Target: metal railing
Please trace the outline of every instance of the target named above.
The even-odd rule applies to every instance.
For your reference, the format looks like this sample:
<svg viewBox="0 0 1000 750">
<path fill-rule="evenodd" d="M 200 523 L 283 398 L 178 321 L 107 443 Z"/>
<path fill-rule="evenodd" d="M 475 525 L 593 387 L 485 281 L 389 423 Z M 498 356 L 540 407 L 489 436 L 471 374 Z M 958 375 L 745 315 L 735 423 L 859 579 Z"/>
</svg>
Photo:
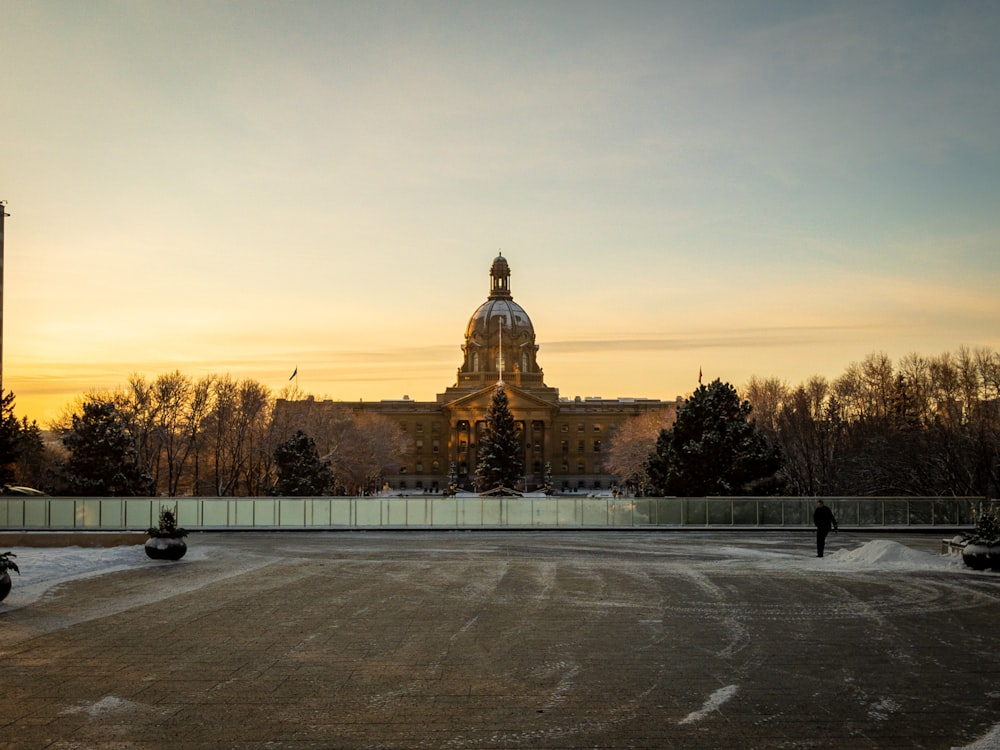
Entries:
<svg viewBox="0 0 1000 750">
<path fill-rule="evenodd" d="M 0 530 L 33 531 L 142 531 L 157 524 L 161 506 L 175 511 L 179 525 L 191 530 L 396 529 L 539 529 L 790 528 L 811 527 L 816 497 L 626 498 L 569 496 L 539 497 L 448 497 L 437 495 L 417 495 L 406 497 L 218 498 L 112 498 L 0 497 Z M 972 525 L 972 510 L 984 499 L 973 497 L 881 497 L 875 498 L 823 497 L 842 527 L 931 529 Z"/>
</svg>

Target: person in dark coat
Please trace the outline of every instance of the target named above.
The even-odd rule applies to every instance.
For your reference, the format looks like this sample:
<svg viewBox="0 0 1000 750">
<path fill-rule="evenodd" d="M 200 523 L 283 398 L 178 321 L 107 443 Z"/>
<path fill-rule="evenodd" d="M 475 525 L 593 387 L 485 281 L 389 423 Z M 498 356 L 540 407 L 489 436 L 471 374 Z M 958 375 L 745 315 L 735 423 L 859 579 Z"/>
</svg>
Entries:
<svg viewBox="0 0 1000 750">
<path fill-rule="evenodd" d="M 814 512 L 814 524 L 817 529 L 817 557 L 823 557 L 826 538 L 832 528 L 836 532 L 838 529 L 837 522 L 832 512 L 829 507 L 825 506 L 823 500 L 817 500 Z"/>
</svg>

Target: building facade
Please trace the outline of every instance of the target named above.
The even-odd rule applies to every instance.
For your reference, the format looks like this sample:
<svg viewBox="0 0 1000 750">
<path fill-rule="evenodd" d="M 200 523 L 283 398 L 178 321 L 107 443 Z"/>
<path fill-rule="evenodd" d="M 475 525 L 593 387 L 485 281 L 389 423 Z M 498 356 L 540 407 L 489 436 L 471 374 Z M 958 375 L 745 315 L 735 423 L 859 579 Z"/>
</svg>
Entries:
<svg viewBox="0 0 1000 750">
<path fill-rule="evenodd" d="M 455 383 L 429 403 L 407 399 L 366 402 L 308 401 L 310 408 L 330 409 L 330 413 L 373 412 L 395 420 L 410 439 L 398 474 L 384 478 L 391 488 L 398 490 L 444 491 L 454 479 L 463 490 L 473 488 L 478 446 L 485 428 L 486 414 L 499 382 L 506 389 L 510 408 L 522 436 L 524 477 L 519 489 L 534 491 L 549 482 L 557 491 L 611 489 L 617 480 L 605 468 L 608 441 L 623 420 L 653 411 L 663 414 L 665 422 L 672 422 L 679 403 L 645 398 L 560 398 L 558 389 L 546 385 L 537 358 L 539 347 L 530 317 L 511 295 L 509 262 L 500 254 L 491 264 L 489 296 L 470 316 L 461 350 L 463 355 Z M 279 401 L 278 408 L 293 413 L 306 402 Z"/>
</svg>

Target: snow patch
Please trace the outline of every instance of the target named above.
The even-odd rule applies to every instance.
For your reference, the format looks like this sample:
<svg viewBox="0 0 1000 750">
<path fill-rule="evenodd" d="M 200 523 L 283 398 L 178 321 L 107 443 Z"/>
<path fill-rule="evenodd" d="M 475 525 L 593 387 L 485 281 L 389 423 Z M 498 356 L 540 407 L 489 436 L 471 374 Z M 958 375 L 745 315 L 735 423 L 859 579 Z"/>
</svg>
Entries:
<svg viewBox="0 0 1000 750">
<path fill-rule="evenodd" d="M 899 704 L 891 698 L 886 697 L 871 706 L 868 712 L 868 716 L 872 719 L 878 721 L 885 721 L 900 708 Z"/>
<path fill-rule="evenodd" d="M 90 703 L 84 702 L 63 710 L 60 714 L 74 714 L 82 712 L 93 718 L 130 710 L 139 705 L 125 699 L 113 695 L 109 695 L 96 702 Z"/>
<path fill-rule="evenodd" d="M 66 582 L 134 568 L 149 562 L 142 545 L 129 545 L 108 548 L 78 547 L 42 548 L 28 547 L 14 549 L 20 569 L 20 575 L 12 575 L 14 585 L 9 596 L 0 606 L 0 612 L 5 607 L 16 609 L 37 601 L 51 588 Z"/>
<path fill-rule="evenodd" d="M 699 721 L 718 709 L 722 705 L 735 696 L 738 690 L 738 685 L 732 685 L 719 689 L 712 693 L 699 710 L 691 713 L 678 723 L 681 725 L 689 724 Z"/>
<path fill-rule="evenodd" d="M 954 747 L 950 750 L 1000 750 L 1000 723 L 993 726 L 988 733 L 969 744 L 961 747 Z"/>
</svg>

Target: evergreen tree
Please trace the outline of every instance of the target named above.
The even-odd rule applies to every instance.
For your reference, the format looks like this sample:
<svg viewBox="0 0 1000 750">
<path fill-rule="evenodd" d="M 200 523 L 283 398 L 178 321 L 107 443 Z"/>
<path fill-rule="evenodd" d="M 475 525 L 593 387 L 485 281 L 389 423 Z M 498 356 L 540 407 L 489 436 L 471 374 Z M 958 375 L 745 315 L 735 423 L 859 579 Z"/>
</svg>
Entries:
<svg viewBox="0 0 1000 750">
<path fill-rule="evenodd" d="M 5 393 L 0 392 L 0 484 L 8 484 L 14 481 L 15 477 L 14 467 L 20 456 L 20 438 L 21 426 L 14 414 L 14 405 L 15 395 L 9 391 Z"/>
<path fill-rule="evenodd" d="M 734 387 L 717 379 L 708 386 L 701 385 L 679 409 L 673 427 L 660 432 L 654 453 L 647 460 L 647 474 L 659 494 L 696 497 L 714 495 L 745 495 L 753 482 L 773 477 L 781 465 L 781 452 L 776 446 L 772 446 L 749 419 L 752 408 L 748 401 L 741 401 Z"/>
<path fill-rule="evenodd" d="M 523 452 L 520 435 L 510 409 L 507 395 L 502 383 L 498 383 L 493 399 L 487 411 L 486 420 L 486 428 L 480 440 L 475 474 L 477 487 L 480 492 L 501 487 L 514 488 L 523 475 Z"/>
<path fill-rule="evenodd" d="M 91 401 L 84 404 L 82 414 L 72 415 L 72 426 L 63 439 L 63 443 L 71 453 L 65 467 L 68 482 L 72 491 L 77 495 L 92 496 L 126 496 L 149 495 L 153 490 L 152 476 L 139 464 L 135 442 L 127 430 L 124 417 L 113 403 L 105 401 Z"/>
<path fill-rule="evenodd" d="M 329 462 L 320 459 L 314 440 L 299 429 L 291 438 L 276 447 L 274 455 L 278 478 L 273 494 L 281 496 L 317 496 L 325 494 L 331 490 L 334 479 Z"/>
<path fill-rule="evenodd" d="M 44 489 L 52 484 L 53 467 L 43 441 L 40 428 L 33 419 L 30 423 L 27 417 L 23 417 L 20 423 L 20 429 L 17 442 L 17 460 L 15 478 L 18 483 L 40 489 Z"/>
<path fill-rule="evenodd" d="M 14 414 L 14 393 L 8 392 L 0 396 L 0 484 L 15 484 L 39 487 L 51 485 L 50 467 L 49 460 L 37 422 L 29 421 L 27 417 L 18 420 Z"/>
</svg>

